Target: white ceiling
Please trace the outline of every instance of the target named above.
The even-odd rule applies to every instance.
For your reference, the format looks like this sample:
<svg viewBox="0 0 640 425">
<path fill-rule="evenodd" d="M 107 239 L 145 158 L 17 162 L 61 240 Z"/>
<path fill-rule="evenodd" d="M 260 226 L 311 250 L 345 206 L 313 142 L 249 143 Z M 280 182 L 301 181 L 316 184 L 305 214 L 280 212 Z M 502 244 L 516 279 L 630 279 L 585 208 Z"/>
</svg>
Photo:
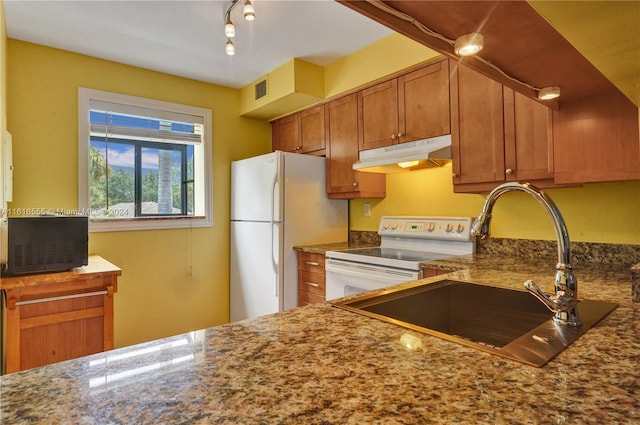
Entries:
<svg viewBox="0 0 640 425">
<path fill-rule="evenodd" d="M 232 11 L 232 19 L 236 27 L 236 55 L 231 57 L 224 53 L 225 42 L 223 14 L 230 3 L 226 1 L 158 0 L 125 1 L 111 0 L 94 1 L 24 0 L 4 0 L 6 25 L 8 37 L 197 80 L 237 88 L 243 87 L 295 57 L 324 66 L 392 33 L 390 30 L 332 0 L 255 0 L 256 20 L 248 23 L 242 19 L 242 4 L 238 4 Z"/>
</svg>

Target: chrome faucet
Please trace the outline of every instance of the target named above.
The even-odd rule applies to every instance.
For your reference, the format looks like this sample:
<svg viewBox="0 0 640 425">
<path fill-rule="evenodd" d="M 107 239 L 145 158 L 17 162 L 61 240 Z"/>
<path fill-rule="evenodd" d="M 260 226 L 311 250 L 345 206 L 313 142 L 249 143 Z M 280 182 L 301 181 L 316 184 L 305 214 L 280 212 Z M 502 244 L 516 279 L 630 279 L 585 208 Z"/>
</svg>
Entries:
<svg viewBox="0 0 640 425">
<path fill-rule="evenodd" d="M 482 211 L 473 223 L 471 231 L 472 235 L 479 235 L 483 239 L 488 237 L 492 210 L 497 199 L 506 192 L 513 191 L 522 191 L 531 195 L 541 204 L 553 222 L 558 246 L 558 262 L 556 266 L 556 270 L 554 288 L 556 292 L 552 295 L 546 295 L 532 280 L 527 280 L 524 284 L 525 288 L 555 314 L 554 322 L 569 326 L 581 326 L 581 322 L 576 308 L 578 301 L 578 289 L 577 280 L 573 272 L 573 268 L 570 263 L 570 242 L 566 226 L 561 214 L 554 203 L 544 192 L 528 183 L 508 182 L 497 187 L 490 192 L 485 201 Z"/>
</svg>

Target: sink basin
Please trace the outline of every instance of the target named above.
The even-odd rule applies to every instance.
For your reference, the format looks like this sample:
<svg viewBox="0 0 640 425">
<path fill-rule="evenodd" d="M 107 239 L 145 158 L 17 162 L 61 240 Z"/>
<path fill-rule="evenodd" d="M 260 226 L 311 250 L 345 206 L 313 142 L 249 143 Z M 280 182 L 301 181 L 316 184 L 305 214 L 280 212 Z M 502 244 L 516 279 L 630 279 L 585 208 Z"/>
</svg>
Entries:
<svg viewBox="0 0 640 425">
<path fill-rule="evenodd" d="M 553 313 L 528 292 L 454 280 L 445 279 L 432 283 L 418 283 L 409 287 L 397 288 L 334 304 L 341 308 L 455 342 L 537 367 L 541 367 L 617 307 L 617 304 L 590 300 L 579 300 L 578 311 L 583 324 L 578 327 L 560 325 L 553 322 Z"/>
</svg>

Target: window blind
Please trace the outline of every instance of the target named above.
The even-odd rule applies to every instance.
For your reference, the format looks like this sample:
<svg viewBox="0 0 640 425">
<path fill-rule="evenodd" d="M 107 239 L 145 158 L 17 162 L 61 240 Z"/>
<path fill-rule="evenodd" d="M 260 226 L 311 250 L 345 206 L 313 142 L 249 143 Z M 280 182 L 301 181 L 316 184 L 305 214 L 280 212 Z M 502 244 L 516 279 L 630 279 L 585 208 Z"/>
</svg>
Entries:
<svg viewBox="0 0 640 425">
<path fill-rule="evenodd" d="M 197 144 L 202 143 L 204 120 L 203 116 L 192 115 L 170 111 L 121 104 L 90 99 L 90 130 L 91 136 L 122 139 L 145 140 L 164 143 Z"/>
</svg>

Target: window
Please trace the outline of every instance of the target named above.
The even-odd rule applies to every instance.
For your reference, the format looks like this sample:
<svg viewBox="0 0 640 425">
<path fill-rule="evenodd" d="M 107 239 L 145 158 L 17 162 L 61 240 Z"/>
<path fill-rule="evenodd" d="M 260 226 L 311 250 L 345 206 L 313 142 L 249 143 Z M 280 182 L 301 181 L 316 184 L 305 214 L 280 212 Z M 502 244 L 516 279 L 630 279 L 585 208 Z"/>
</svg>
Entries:
<svg viewBox="0 0 640 425">
<path fill-rule="evenodd" d="M 211 110 L 80 88 L 79 93 L 79 213 L 90 216 L 90 231 L 150 229 L 204 226 L 211 225 L 211 152 Z"/>
</svg>

